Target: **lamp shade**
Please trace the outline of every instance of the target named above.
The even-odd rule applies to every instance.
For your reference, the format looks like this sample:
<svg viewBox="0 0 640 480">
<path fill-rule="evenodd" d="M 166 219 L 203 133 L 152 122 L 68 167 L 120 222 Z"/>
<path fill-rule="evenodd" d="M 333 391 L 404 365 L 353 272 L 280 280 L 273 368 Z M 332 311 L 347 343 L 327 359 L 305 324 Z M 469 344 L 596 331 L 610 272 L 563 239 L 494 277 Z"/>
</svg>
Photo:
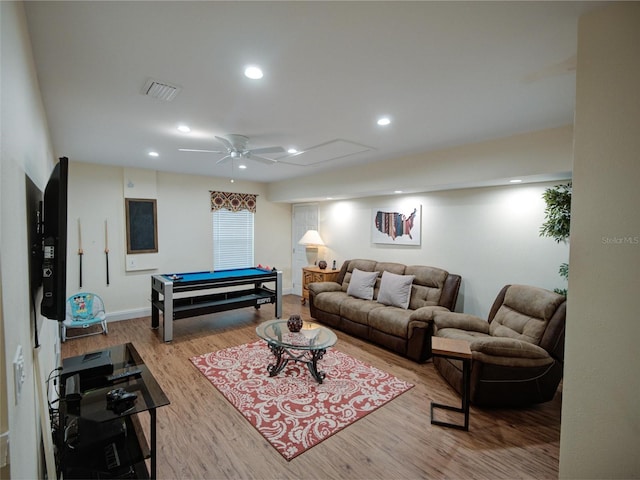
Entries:
<svg viewBox="0 0 640 480">
<path fill-rule="evenodd" d="M 312 246 L 325 245 L 319 234 L 317 230 L 308 230 L 299 241 L 299 244 L 307 246 Z"/>
</svg>

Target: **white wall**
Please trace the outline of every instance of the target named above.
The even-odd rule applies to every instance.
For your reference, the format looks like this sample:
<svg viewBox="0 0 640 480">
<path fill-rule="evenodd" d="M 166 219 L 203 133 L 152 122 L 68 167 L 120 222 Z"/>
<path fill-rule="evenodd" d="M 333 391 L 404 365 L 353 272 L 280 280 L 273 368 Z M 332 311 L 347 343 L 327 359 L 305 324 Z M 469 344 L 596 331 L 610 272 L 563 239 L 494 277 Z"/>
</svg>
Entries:
<svg viewBox="0 0 640 480">
<path fill-rule="evenodd" d="M 124 189 L 128 189 L 128 179 L 123 168 L 71 161 L 69 171 L 69 228 L 67 285 L 69 294 L 79 289 L 79 273 L 77 219 L 81 218 L 83 255 L 83 290 L 89 290 L 103 296 L 110 320 L 149 315 L 150 279 L 152 274 L 175 272 L 202 271 L 212 269 L 212 221 L 209 190 L 218 190 L 257 194 L 257 210 L 255 220 L 255 262 L 283 269 L 283 292 L 291 289 L 290 253 L 291 249 L 291 205 L 269 202 L 265 194 L 266 184 L 236 181 L 232 185 L 227 179 L 141 170 L 139 177 L 155 179 L 155 188 L 145 185 L 144 192 L 152 190 L 157 200 L 158 254 L 135 255 L 142 264 L 140 257 L 153 256 L 152 269 L 127 271 L 125 267 L 126 241 Z M 106 285 L 105 237 L 104 226 L 106 218 L 109 226 L 109 259 L 110 285 Z M 127 192 L 128 197 L 138 196 L 135 190 L 142 187 L 134 180 L 131 194 Z"/>
<path fill-rule="evenodd" d="M 54 157 L 49 139 L 47 125 L 34 68 L 22 2 L 0 2 L 1 39 L 0 94 L 1 109 L 0 220 L 0 258 L 1 292 L 0 327 L 4 341 L 0 346 L 0 354 L 4 358 L 0 398 L 7 401 L 0 406 L 0 430 L 9 429 L 9 465 L 11 478 L 42 478 L 40 419 L 35 382 L 44 383 L 34 368 L 34 359 L 38 356 L 44 377 L 56 366 L 57 323 L 42 319 L 38 313 L 40 349 L 35 350 L 31 303 L 29 296 L 29 247 L 27 239 L 25 183 L 26 174 L 43 190 L 53 166 Z M 23 348 L 26 378 L 19 402 L 16 402 L 12 361 L 19 345 Z"/>
<path fill-rule="evenodd" d="M 568 304 L 560 459 L 560 478 L 640 478 L 640 376 L 637 371 L 640 364 L 640 327 L 637 298 L 640 291 L 640 215 L 638 211 L 638 180 L 640 176 L 640 89 L 640 2 L 622 2 L 581 17 L 579 24 L 573 203 L 571 233 L 570 289 Z"/>
<path fill-rule="evenodd" d="M 483 186 L 494 186 L 507 184 L 509 180 L 515 177 L 527 182 L 553 181 L 571 178 L 573 138 L 572 125 L 526 133 L 479 143 L 459 146 L 436 151 L 430 151 L 367 165 L 344 168 L 337 171 L 314 174 L 311 166 L 307 176 L 269 184 L 269 199 L 275 201 L 301 202 L 323 200 L 329 197 L 340 199 L 391 194 L 396 190 L 413 193 Z"/>
<path fill-rule="evenodd" d="M 320 203 L 320 233 L 327 246 L 321 249 L 321 254 L 329 263 L 336 258 L 338 269 L 345 259 L 362 258 L 439 267 L 463 277 L 457 310 L 478 315 L 485 319 L 498 292 L 505 284 L 514 283 L 530 284 L 550 289 L 566 287 L 566 282 L 559 277 L 557 270 L 561 263 L 568 261 L 569 250 L 567 244 L 558 244 L 552 239 L 539 237 L 539 229 L 544 220 L 544 204 L 542 192 L 555 184 L 546 183 L 425 193 L 417 195 L 374 197 L 345 201 Z M 380 207 L 389 207 L 393 211 L 410 213 L 416 204 L 422 205 L 422 240 L 420 246 L 383 245 L 371 243 L 371 211 Z"/>
</svg>

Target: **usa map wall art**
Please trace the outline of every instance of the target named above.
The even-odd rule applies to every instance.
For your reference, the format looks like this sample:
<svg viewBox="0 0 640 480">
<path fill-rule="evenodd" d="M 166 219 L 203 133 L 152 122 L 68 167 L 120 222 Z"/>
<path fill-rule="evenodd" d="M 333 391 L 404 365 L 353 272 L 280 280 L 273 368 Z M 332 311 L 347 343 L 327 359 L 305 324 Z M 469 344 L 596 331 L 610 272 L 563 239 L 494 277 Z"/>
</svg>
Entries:
<svg viewBox="0 0 640 480">
<path fill-rule="evenodd" d="M 380 244 L 409 245 L 421 245 L 421 205 L 417 205 L 408 209 L 400 208 L 376 208 L 372 210 L 372 242 Z"/>
</svg>

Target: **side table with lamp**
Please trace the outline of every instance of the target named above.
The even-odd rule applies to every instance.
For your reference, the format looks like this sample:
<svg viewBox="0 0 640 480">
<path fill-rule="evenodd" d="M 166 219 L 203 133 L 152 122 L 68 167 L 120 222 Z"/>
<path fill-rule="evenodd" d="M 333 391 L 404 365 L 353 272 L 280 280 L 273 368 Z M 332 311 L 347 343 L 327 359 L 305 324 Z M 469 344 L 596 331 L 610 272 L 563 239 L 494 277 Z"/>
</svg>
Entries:
<svg viewBox="0 0 640 480">
<path fill-rule="evenodd" d="M 340 271 L 338 270 L 321 269 L 316 266 L 308 266 L 302 268 L 302 297 L 301 302 L 303 306 L 309 298 L 308 284 L 315 282 L 322 282 L 337 281 Z"/>
<path fill-rule="evenodd" d="M 298 243 L 305 246 L 307 259 L 310 265 L 302 268 L 302 297 L 301 302 L 304 306 L 309 297 L 308 285 L 313 282 L 319 282 L 334 281 L 338 278 L 339 271 L 335 270 L 326 270 L 327 266 L 326 261 L 322 260 L 318 263 L 318 253 L 319 247 L 325 245 L 317 230 L 310 229 L 305 233 Z"/>
</svg>

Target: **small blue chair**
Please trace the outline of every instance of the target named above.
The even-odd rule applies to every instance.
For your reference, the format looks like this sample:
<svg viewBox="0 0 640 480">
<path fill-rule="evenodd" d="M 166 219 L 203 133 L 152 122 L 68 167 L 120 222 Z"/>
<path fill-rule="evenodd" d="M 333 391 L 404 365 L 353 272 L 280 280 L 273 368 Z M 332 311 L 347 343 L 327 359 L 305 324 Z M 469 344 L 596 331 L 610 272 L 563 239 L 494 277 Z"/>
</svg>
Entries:
<svg viewBox="0 0 640 480">
<path fill-rule="evenodd" d="M 75 335 L 68 338 L 77 338 L 97 334 L 108 334 L 105 308 L 102 300 L 97 294 L 86 292 L 82 292 L 71 296 L 67 299 L 66 306 L 66 317 L 62 324 L 62 342 L 65 342 L 67 338 L 67 329 L 85 329 L 94 325 L 100 324 L 102 328 L 101 330 Z"/>
</svg>

